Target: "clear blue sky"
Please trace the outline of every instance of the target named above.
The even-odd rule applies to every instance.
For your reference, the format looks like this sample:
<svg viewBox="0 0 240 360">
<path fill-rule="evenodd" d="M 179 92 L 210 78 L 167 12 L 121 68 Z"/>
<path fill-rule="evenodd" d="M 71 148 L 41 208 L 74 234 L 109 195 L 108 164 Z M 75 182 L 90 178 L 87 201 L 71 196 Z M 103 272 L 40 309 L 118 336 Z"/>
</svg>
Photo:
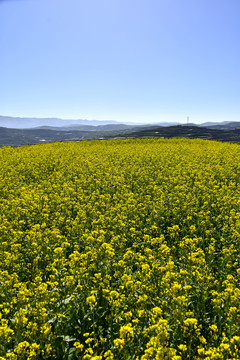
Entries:
<svg viewBox="0 0 240 360">
<path fill-rule="evenodd" d="M 185 122 L 188 115 L 191 122 L 220 121 L 240 121 L 240 0 L 0 0 L 0 115 L 31 117 L 59 117 L 69 119 L 89 119 L 146 122 L 172 121 Z"/>
</svg>

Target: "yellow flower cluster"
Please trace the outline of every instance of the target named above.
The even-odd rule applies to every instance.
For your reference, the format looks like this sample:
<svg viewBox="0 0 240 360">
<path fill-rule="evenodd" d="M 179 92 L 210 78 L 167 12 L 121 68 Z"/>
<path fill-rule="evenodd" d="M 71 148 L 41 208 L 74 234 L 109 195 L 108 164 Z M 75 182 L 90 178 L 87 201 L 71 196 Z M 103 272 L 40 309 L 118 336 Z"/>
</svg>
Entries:
<svg viewBox="0 0 240 360">
<path fill-rule="evenodd" d="M 36 359 L 81 359 L 101 360 L 126 359 L 147 360 L 162 359 L 181 360 L 240 359 L 240 146 L 236 144 L 184 139 L 128 139 L 124 140 L 90 141 L 73 143 L 55 143 L 15 148 L 7 147 L 0 149 L 1 170 L 0 175 L 0 360 Z"/>
</svg>

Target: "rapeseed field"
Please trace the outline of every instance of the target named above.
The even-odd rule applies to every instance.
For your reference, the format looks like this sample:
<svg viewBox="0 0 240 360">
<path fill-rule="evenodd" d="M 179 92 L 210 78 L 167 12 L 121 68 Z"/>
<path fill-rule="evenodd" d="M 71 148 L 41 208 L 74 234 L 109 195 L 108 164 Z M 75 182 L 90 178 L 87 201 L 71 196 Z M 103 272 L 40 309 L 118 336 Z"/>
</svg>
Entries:
<svg viewBox="0 0 240 360">
<path fill-rule="evenodd" d="M 164 359 L 181 360 L 240 359 L 240 146 L 235 144 L 183 139 L 128 139 L 124 140 L 94 141 L 74 143 L 55 143 L 15 148 L 5 147 L 0 150 L 0 359 L 19 360 L 32 359 L 137 360 Z"/>
</svg>

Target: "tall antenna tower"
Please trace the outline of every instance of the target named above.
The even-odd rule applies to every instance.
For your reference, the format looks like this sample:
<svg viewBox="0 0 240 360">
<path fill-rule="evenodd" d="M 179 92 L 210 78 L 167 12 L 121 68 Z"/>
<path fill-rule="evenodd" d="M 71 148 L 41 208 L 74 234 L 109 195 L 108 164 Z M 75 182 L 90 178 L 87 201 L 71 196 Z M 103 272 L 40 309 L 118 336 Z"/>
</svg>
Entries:
<svg viewBox="0 0 240 360">
<path fill-rule="evenodd" d="M 189 125 L 189 116 L 187 116 L 187 125 Z"/>
</svg>

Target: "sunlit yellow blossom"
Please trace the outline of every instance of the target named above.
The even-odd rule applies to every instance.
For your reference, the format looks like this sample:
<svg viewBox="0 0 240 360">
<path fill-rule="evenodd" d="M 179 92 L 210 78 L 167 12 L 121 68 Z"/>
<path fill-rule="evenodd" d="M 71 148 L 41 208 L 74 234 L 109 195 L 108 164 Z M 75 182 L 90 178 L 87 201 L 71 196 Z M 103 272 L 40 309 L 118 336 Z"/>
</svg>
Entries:
<svg viewBox="0 0 240 360">
<path fill-rule="evenodd" d="M 0 151 L 0 359 L 47 359 L 74 358 L 94 360 L 132 359 L 141 360 L 240 360 L 240 257 L 239 253 L 240 235 L 240 144 L 217 142 L 198 139 L 146 139 L 116 139 L 44 144 L 12 148 L 3 146 Z"/>
<path fill-rule="evenodd" d="M 184 344 L 180 344 L 178 347 L 180 351 L 184 352 L 187 351 L 187 346 Z"/>
<path fill-rule="evenodd" d="M 96 303 L 96 297 L 93 295 L 92 295 L 88 297 L 87 298 L 86 300 L 87 304 L 92 305 Z"/>
</svg>

